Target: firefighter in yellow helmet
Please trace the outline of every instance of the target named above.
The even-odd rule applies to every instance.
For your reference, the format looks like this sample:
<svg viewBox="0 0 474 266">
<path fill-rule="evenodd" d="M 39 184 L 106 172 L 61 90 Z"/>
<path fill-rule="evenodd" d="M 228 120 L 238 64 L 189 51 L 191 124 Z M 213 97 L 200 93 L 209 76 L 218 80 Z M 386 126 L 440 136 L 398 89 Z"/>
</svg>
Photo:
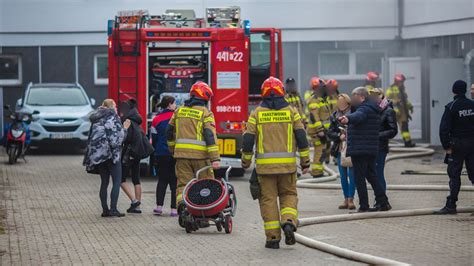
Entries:
<svg viewBox="0 0 474 266">
<path fill-rule="evenodd" d="M 290 77 L 285 82 L 285 90 L 286 92 L 285 97 L 286 101 L 298 111 L 302 118 L 302 122 L 306 124 L 306 115 L 304 109 L 304 103 L 299 94 L 295 79 Z"/>
<path fill-rule="evenodd" d="M 297 206 L 298 201 L 296 185 L 297 158 L 296 152 L 299 152 L 300 164 L 304 174 L 309 170 L 309 148 L 300 114 L 284 99 L 285 92 L 282 82 L 276 78 L 270 76 L 262 85 L 262 92 L 263 102 L 251 114 L 248 120 L 246 130 L 243 135 L 242 166 L 246 168 L 250 167 L 254 151 L 254 144 L 256 148 L 256 180 L 251 180 L 251 191 L 254 198 L 258 198 L 266 236 L 266 248 L 278 249 L 282 230 L 285 236 L 285 244 L 290 245 L 296 244 L 294 232 L 296 231 L 298 215 Z"/>
<path fill-rule="evenodd" d="M 411 141 L 411 136 L 409 130 L 408 122 L 412 119 L 411 115 L 413 112 L 413 106 L 409 100 L 407 95 L 406 90 L 404 83 L 406 79 L 404 75 L 400 74 L 396 74 L 394 79 L 394 83 L 387 89 L 386 94 L 387 98 L 392 101 L 396 115 L 397 121 L 399 125 L 405 145 L 405 147 L 413 147 L 416 145 Z"/>
<path fill-rule="evenodd" d="M 313 90 L 313 96 L 308 102 L 308 106 L 310 113 L 308 125 L 308 134 L 313 142 L 314 150 L 313 162 L 311 164 L 311 175 L 315 178 L 322 177 L 324 174 L 323 168 L 323 163 L 329 155 L 329 151 L 327 148 L 327 138 L 325 132 L 328 128 L 330 124 L 331 107 L 327 100 L 326 86 L 323 80 L 317 77 L 313 77 L 311 80 L 311 86 Z"/>
<path fill-rule="evenodd" d="M 184 209 L 184 204 L 182 200 L 182 193 L 185 186 L 193 177 L 197 170 L 211 164 L 214 169 L 220 168 L 220 159 L 217 142 L 214 117 L 212 112 L 208 109 L 207 105 L 213 93 L 209 85 L 200 81 L 192 85 L 190 92 L 190 99 L 186 101 L 184 105 L 176 110 L 169 122 L 166 132 L 168 144 L 170 150 L 176 160 L 177 192 L 177 200 L 178 212 L 181 216 Z M 198 178 L 214 178 L 213 169 L 207 171 L 203 171 Z"/>
</svg>

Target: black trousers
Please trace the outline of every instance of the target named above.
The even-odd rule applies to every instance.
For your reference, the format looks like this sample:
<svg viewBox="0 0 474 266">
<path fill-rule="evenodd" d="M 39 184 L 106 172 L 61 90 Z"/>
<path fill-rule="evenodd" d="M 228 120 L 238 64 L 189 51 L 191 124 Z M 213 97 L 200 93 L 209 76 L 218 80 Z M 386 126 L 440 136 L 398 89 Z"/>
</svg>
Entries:
<svg viewBox="0 0 474 266">
<path fill-rule="evenodd" d="M 155 165 L 157 168 L 158 181 L 156 189 L 156 204 L 162 206 L 163 206 L 165 196 L 168 185 L 169 185 L 171 192 L 171 208 L 176 209 L 176 197 L 177 179 L 175 171 L 176 160 L 170 156 L 155 156 Z"/>
<path fill-rule="evenodd" d="M 461 185 L 461 174 L 463 167 L 463 163 L 465 162 L 469 178 L 474 185 L 474 140 L 460 140 L 456 140 L 452 148 L 453 152 L 448 161 L 447 174 L 448 172 L 449 180 L 450 194 L 448 198 L 453 206 L 457 200 Z"/>
<path fill-rule="evenodd" d="M 128 164 L 122 164 L 122 176 L 121 183 L 126 182 L 126 178 L 130 176 L 131 176 L 132 182 L 135 185 L 140 185 L 140 160 L 138 159 L 132 159 L 128 161 Z"/>
<path fill-rule="evenodd" d="M 388 199 L 382 186 L 379 181 L 377 177 L 376 170 L 376 155 L 359 155 L 357 156 L 351 156 L 352 161 L 356 186 L 358 194 L 360 207 L 362 210 L 366 210 L 369 208 L 368 195 L 367 189 L 366 180 L 370 183 L 374 191 L 376 203 L 382 205 L 388 204 Z"/>
</svg>

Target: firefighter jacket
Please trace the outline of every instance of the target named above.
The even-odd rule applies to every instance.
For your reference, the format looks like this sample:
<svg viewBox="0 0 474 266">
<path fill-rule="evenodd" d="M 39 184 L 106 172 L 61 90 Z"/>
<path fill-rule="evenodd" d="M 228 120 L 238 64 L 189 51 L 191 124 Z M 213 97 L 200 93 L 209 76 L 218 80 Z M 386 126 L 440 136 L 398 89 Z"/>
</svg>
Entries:
<svg viewBox="0 0 474 266">
<path fill-rule="evenodd" d="M 292 106 L 297 110 L 303 120 L 306 120 L 306 116 L 304 110 L 304 104 L 300 96 L 297 92 L 291 93 L 293 92 L 288 92 L 285 96 L 285 100 Z"/>
<path fill-rule="evenodd" d="M 333 112 L 337 111 L 337 107 L 338 93 L 334 93 L 334 94 L 327 96 L 326 101 L 328 104 L 330 108 L 330 114 L 335 113 Z"/>
<path fill-rule="evenodd" d="M 397 117 L 397 123 L 407 122 L 411 118 L 410 113 L 414 112 L 412 104 L 408 101 L 408 97 L 405 90 L 405 86 L 398 86 L 394 84 L 389 88 L 387 89 L 386 94 L 387 98 L 392 101 Z"/>
<path fill-rule="evenodd" d="M 256 147 L 256 170 L 258 175 L 289 174 L 296 172 L 296 152 L 299 151 L 300 161 L 300 165 L 304 169 L 309 167 L 309 147 L 301 117 L 297 110 L 290 106 L 282 97 L 266 98 L 251 114 L 247 123 L 246 130 L 243 135 L 242 165 L 246 168 L 250 166 L 254 150 L 254 144 Z"/>
<path fill-rule="evenodd" d="M 308 107 L 310 112 L 308 127 L 308 133 L 313 139 L 316 134 L 329 128 L 330 122 L 331 109 L 330 105 L 327 101 L 326 97 L 318 97 L 314 96 L 314 97 L 310 99 L 308 103 Z"/>
<path fill-rule="evenodd" d="M 170 151 L 176 159 L 209 159 L 212 161 L 216 161 L 220 160 L 217 143 L 214 118 L 213 113 L 208 110 L 206 106 L 206 102 L 192 97 L 184 106 L 177 109 L 171 118 L 166 131 L 167 137 L 167 143 Z"/>
</svg>

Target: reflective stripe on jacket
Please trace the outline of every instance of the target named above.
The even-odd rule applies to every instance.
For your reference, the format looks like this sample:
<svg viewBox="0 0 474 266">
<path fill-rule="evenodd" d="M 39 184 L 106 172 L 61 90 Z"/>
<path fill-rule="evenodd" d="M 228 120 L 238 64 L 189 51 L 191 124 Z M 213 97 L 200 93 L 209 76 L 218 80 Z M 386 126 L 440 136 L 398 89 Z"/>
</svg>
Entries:
<svg viewBox="0 0 474 266">
<path fill-rule="evenodd" d="M 215 126 L 215 123 L 213 115 L 205 106 L 183 106 L 176 110 L 171 119 L 169 125 L 173 131 L 172 136 L 168 136 L 168 145 L 175 158 L 194 159 L 209 159 L 213 161 L 219 160 L 219 156 Z"/>
<path fill-rule="evenodd" d="M 284 174 L 296 172 L 296 153 L 298 150 L 300 157 L 300 162 L 303 167 L 309 167 L 309 148 L 307 142 L 303 124 L 301 121 L 301 116 L 295 108 L 290 105 L 278 110 L 271 109 L 260 106 L 253 111 L 248 120 L 246 130 L 244 134 L 244 143 L 242 160 L 247 162 L 252 159 L 253 151 L 253 144 L 256 143 L 256 168 L 257 174 Z M 245 139 L 252 138 L 251 147 L 247 147 Z"/>
</svg>

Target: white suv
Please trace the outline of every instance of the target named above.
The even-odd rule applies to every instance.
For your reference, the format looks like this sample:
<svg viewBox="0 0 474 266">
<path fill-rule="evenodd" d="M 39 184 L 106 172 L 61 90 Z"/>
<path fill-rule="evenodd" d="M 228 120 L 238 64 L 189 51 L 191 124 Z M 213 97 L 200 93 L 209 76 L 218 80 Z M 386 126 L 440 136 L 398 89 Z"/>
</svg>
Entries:
<svg viewBox="0 0 474 266">
<path fill-rule="evenodd" d="M 78 147 L 84 147 L 87 140 L 90 127 L 89 115 L 93 111 L 94 99 L 89 99 L 83 88 L 79 84 L 47 83 L 36 84 L 30 83 L 27 88 L 22 99 L 17 100 L 16 111 L 28 112 L 39 111 L 39 113 L 31 123 L 29 127 L 31 135 L 31 144 L 34 146 L 56 142 L 66 142 Z"/>
</svg>

